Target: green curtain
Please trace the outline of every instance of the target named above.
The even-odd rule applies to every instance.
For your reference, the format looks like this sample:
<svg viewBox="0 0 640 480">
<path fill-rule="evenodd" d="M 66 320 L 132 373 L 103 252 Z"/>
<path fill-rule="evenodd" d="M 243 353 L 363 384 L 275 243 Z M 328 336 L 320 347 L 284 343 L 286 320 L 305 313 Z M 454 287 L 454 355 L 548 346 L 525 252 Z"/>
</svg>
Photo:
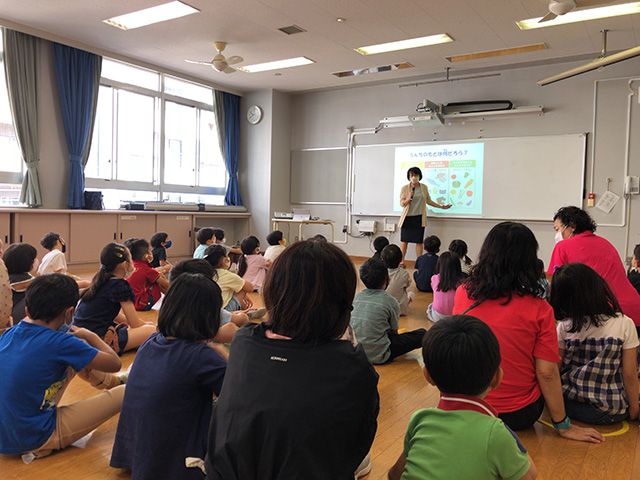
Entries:
<svg viewBox="0 0 640 480">
<path fill-rule="evenodd" d="M 9 100 L 16 136 L 23 160 L 27 167 L 23 182 L 19 200 L 31 207 L 42 206 L 42 199 L 39 177 L 39 139 L 37 93 L 37 84 L 39 65 L 40 39 L 26 34 L 3 28 L 4 64 Z"/>
<path fill-rule="evenodd" d="M 82 158 L 81 162 L 83 170 L 83 178 L 84 176 L 84 169 L 87 163 L 90 152 L 95 124 L 97 109 L 98 95 L 101 76 L 102 56 L 96 55 L 95 58 L 94 77 L 93 90 L 93 101 L 91 114 L 88 134 L 84 150 L 82 154 Z"/>
</svg>

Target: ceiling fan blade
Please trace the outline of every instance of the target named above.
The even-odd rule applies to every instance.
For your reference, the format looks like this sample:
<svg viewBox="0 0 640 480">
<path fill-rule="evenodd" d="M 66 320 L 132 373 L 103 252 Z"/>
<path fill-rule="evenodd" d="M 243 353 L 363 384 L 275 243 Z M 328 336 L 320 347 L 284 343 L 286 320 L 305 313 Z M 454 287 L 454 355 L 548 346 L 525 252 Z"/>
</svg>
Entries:
<svg viewBox="0 0 640 480">
<path fill-rule="evenodd" d="M 228 67 L 223 70 L 222 69 L 222 73 L 228 74 L 235 73 L 236 71 L 236 69 L 232 67 Z"/>
<path fill-rule="evenodd" d="M 558 16 L 557 15 L 551 12 L 550 12 L 542 18 L 540 19 L 538 23 L 541 23 L 549 21 L 554 19 Z"/>
<path fill-rule="evenodd" d="M 199 61 L 195 61 L 186 59 L 184 60 L 188 63 L 196 64 L 207 65 L 211 65 L 211 62 Z"/>
<path fill-rule="evenodd" d="M 576 4 L 578 8 L 599 6 L 613 3 L 613 0 L 576 0 Z"/>
<path fill-rule="evenodd" d="M 226 58 L 226 62 L 230 65 L 235 64 L 242 62 L 243 62 L 244 59 L 242 57 L 238 56 L 233 56 Z"/>
</svg>

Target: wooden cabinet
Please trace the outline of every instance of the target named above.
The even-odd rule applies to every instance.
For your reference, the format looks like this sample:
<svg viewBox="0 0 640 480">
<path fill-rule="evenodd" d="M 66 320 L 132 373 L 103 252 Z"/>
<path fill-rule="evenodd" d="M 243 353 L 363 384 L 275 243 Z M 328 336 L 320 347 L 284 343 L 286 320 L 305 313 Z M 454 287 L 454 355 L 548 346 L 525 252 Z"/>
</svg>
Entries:
<svg viewBox="0 0 640 480">
<path fill-rule="evenodd" d="M 38 251 L 38 258 L 42 258 L 49 251 L 40 246 L 40 241 L 45 234 L 49 232 L 55 232 L 62 236 L 65 240 L 70 241 L 70 213 L 58 213 L 54 211 L 40 211 L 36 212 L 14 213 L 13 224 L 11 239 L 11 243 L 28 243 L 34 246 Z M 67 262 L 69 262 L 69 249 L 65 254 Z"/>
<path fill-rule="evenodd" d="M 70 215 L 70 235 L 68 243 L 68 248 L 70 255 L 70 263 L 99 263 L 100 253 L 103 247 L 109 243 L 117 241 L 118 225 L 118 215 L 114 213 L 79 213 Z"/>
<path fill-rule="evenodd" d="M 156 221 L 156 217 L 154 214 L 136 213 L 119 214 L 119 235 L 118 242 L 123 243 L 130 238 L 143 238 L 149 240 L 151 236 L 155 233 Z"/>
<path fill-rule="evenodd" d="M 11 213 L 0 213 L 0 238 L 7 247 L 10 243 L 11 223 Z"/>
<path fill-rule="evenodd" d="M 194 248 L 192 235 L 193 223 L 193 216 L 188 214 L 181 214 L 173 213 L 169 214 L 161 213 L 156 214 L 156 232 L 164 231 L 168 234 L 168 238 L 172 243 L 172 247 L 166 251 L 169 258 L 184 257 L 188 257 L 192 256 Z M 150 236 L 145 238 L 149 240 Z"/>
</svg>

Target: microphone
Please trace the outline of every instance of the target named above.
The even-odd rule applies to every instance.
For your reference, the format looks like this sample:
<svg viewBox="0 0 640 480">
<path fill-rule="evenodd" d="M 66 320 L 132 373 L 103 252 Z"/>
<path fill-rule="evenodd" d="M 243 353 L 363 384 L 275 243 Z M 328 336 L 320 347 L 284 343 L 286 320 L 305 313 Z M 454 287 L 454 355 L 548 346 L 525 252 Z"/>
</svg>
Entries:
<svg viewBox="0 0 640 480">
<path fill-rule="evenodd" d="M 411 190 L 412 194 L 415 192 L 415 187 L 412 187 Z M 410 199 L 409 201 L 411 202 L 413 198 L 413 194 Z"/>
</svg>

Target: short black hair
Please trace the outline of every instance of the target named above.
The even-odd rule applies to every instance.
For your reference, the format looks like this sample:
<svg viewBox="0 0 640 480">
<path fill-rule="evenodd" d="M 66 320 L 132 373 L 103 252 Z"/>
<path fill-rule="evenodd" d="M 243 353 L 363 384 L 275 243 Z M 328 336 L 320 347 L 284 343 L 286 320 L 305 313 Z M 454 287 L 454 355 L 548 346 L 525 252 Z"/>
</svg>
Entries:
<svg viewBox="0 0 640 480">
<path fill-rule="evenodd" d="M 499 343 L 495 335 L 487 324 L 475 317 L 468 315 L 454 315 L 440 320 L 428 330 L 424 337 L 422 352 L 424 364 L 431 378 L 442 393 L 477 396 L 486 391 L 500 365 L 501 360 Z"/>
<path fill-rule="evenodd" d="M 374 248 L 376 252 L 380 252 L 390 243 L 386 236 L 379 236 L 374 239 L 373 244 Z"/>
<path fill-rule="evenodd" d="M 430 235 L 425 238 L 423 243 L 424 247 L 428 253 L 437 253 L 441 246 L 441 240 L 435 235 Z"/>
<path fill-rule="evenodd" d="M 137 261 L 141 261 L 147 253 L 149 253 L 150 246 L 148 241 L 144 239 L 138 238 L 133 239 L 129 239 L 125 242 L 125 246 L 130 249 L 132 260 Z"/>
<path fill-rule="evenodd" d="M 381 255 L 381 258 L 387 268 L 397 268 L 402 260 L 402 253 L 401 248 L 394 244 L 390 244 L 383 248 Z"/>
<path fill-rule="evenodd" d="M 167 240 L 168 236 L 169 235 L 165 232 L 157 232 L 152 236 L 150 240 L 150 244 L 153 248 L 157 248 L 161 246 L 161 244 Z"/>
<path fill-rule="evenodd" d="M 46 234 L 45 234 L 39 243 L 43 246 L 42 247 L 48 250 L 52 250 L 55 246 L 57 242 L 60 237 L 60 235 L 54 232 L 50 232 Z"/>
<path fill-rule="evenodd" d="M 32 269 L 34 261 L 37 256 L 37 251 L 35 247 L 26 243 L 17 243 L 9 246 L 4 252 L 2 258 L 7 268 L 8 274 L 16 274 L 29 272 Z"/>
<path fill-rule="evenodd" d="M 201 340 L 209 340 L 215 337 L 219 329 L 222 304 L 221 288 L 214 282 L 212 278 L 197 274 L 184 273 L 172 283 L 163 300 L 158 316 L 158 331 L 166 337 L 172 336 L 177 338 L 196 341 Z"/>
<path fill-rule="evenodd" d="M 213 231 L 213 235 L 217 240 L 221 242 L 224 238 L 225 236 L 225 232 L 223 229 L 219 228 L 214 228 Z"/>
<path fill-rule="evenodd" d="M 204 259 L 198 259 L 192 258 L 177 262 L 171 269 L 169 279 L 171 284 L 181 275 L 185 273 L 197 274 L 201 274 L 208 277 L 213 278 L 214 272 L 214 267 L 209 262 Z"/>
<path fill-rule="evenodd" d="M 389 277 L 387 268 L 382 261 L 371 257 L 362 264 L 359 270 L 360 278 L 366 287 L 370 289 L 379 289 L 383 288 L 385 283 Z"/>
<path fill-rule="evenodd" d="M 270 318 L 264 324 L 275 333 L 290 337 L 300 342 L 327 343 L 341 337 L 349 326 L 350 314 L 357 284 L 356 272 L 353 264 L 345 252 L 332 243 L 307 240 L 295 242 L 284 250 L 268 270 L 263 290 L 263 298 Z"/>
<path fill-rule="evenodd" d="M 32 280 L 26 290 L 25 302 L 30 318 L 34 320 L 40 320 L 49 323 L 70 307 L 75 307 L 79 299 L 79 291 L 77 282 L 71 276 L 56 273 L 39 276 Z"/>
<path fill-rule="evenodd" d="M 282 242 L 283 236 L 283 232 L 278 230 L 277 230 L 270 232 L 266 237 L 266 239 L 268 244 L 273 246 L 278 245 L 281 240 Z"/>
<path fill-rule="evenodd" d="M 416 167 L 412 167 L 408 169 L 407 174 L 407 180 L 410 180 L 410 176 L 411 174 L 418 175 L 420 181 L 423 177 L 423 176 L 420 168 Z"/>
<path fill-rule="evenodd" d="M 199 244 L 206 244 L 207 241 L 212 239 L 214 236 L 214 229 L 210 227 L 204 227 L 199 230 L 196 235 L 196 240 L 197 240 Z"/>
<path fill-rule="evenodd" d="M 567 206 L 559 209 L 554 215 L 553 220 L 559 219 L 562 225 L 574 228 L 574 234 L 579 234 L 586 231 L 595 232 L 597 228 L 597 225 L 587 212 L 582 209 L 575 206 Z"/>
<path fill-rule="evenodd" d="M 203 259 L 209 263 L 214 269 L 218 267 L 221 259 L 228 256 L 226 247 L 216 244 L 215 245 L 211 245 L 205 250 Z"/>
<path fill-rule="evenodd" d="M 552 278 L 549 302 L 553 308 L 556 320 L 570 319 L 572 324 L 569 332 L 578 332 L 590 326 L 599 327 L 609 318 L 615 316 L 617 311 L 622 311 L 614 294 L 606 281 L 592 268 L 582 263 L 570 263 L 561 266 L 555 270 Z"/>
<path fill-rule="evenodd" d="M 633 255 L 635 256 L 636 260 L 640 261 L 640 244 L 636 244 L 633 251 Z"/>
</svg>

